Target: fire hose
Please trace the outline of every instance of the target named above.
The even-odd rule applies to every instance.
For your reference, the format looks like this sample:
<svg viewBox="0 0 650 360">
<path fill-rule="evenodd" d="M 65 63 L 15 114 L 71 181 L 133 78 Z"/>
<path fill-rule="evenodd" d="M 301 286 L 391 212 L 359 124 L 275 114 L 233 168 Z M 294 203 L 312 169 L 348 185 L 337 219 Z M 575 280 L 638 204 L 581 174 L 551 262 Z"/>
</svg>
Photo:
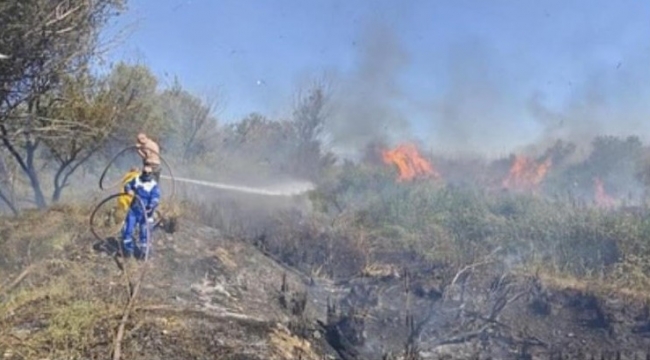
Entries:
<svg viewBox="0 0 650 360">
<path fill-rule="evenodd" d="M 91 214 L 90 219 L 90 228 L 91 232 L 96 239 L 100 241 L 104 241 L 105 239 L 97 233 L 94 225 L 94 221 L 98 211 L 104 204 L 121 196 L 126 195 L 122 193 L 117 193 L 108 196 L 101 201 L 95 208 Z M 151 226 L 153 230 L 159 225 L 162 220 L 159 217 L 155 223 Z"/>
<path fill-rule="evenodd" d="M 139 292 L 141 285 L 148 267 L 144 267 L 143 271 L 139 272 L 139 277 L 133 286 L 129 280 L 129 291 L 130 295 L 128 301 L 121 318 L 114 341 L 113 348 L 113 360 L 119 360 L 121 357 L 121 344 L 124 336 L 125 328 Z M 146 234 L 145 243 L 147 244 L 144 259 L 145 264 L 147 263 L 150 251 L 153 246 L 153 242 L 151 241 L 153 228 L 147 218 L 146 209 L 145 205 L 141 198 L 134 194 L 133 197 L 133 201 L 138 201 L 143 213 L 144 220 L 146 228 Z M 111 199 L 117 195 L 124 195 L 122 194 L 115 194 L 108 197 L 107 199 Z M 129 279 L 128 273 L 125 270 L 124 273 L 128 281 Z"/>
<path fill-rule="evenodd" d="M 117 182 L 108 187 L 105 188 L 103 182 L 106 175 L 108 171 L 115 161 L 123 154 L 129 150 L 137 149 L 137 145 L 133 145 L 124 148 L 113 156 L 106 166 L 101 175 L 99 181 L 99 186 L 101 190 L 106 190 L 116 186 L 120 183 Z M 157 152 L 153 150 L 149 150 L 158 156 L 165 165 L 169 171 L 172 185 L 170 198 L 169 202 L 174 198 L 175 194 L 176 183 L 173 173 L 172 168 L 166 160 Z"/>
</svg>

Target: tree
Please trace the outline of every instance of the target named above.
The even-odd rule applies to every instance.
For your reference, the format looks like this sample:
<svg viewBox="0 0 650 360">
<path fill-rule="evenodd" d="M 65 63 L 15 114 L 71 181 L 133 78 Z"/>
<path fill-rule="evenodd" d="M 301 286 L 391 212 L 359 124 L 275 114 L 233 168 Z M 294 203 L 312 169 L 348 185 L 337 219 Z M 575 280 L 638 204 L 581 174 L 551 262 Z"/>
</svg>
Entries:
<svg viewBox="0 0 650 360">
<path fill-rule="evenodd" d="M 68 133 L 62 133 L 57 127 L 44 131 L 42 138 L 45 156 L 55 164 L 53 183 L 54 188 L 51 201 L 56 202 L 60 200 L 63 189 L 69 185 L 69 178 L 77 169 L 106 144 L 110 138 L 125 122 L 124 115 L 137 106 L 137 99 L 135 95 L 123 96 L 129 89 L 128 84 L 113 84 L 102 78 L 95 78 L 86 74 L 79 74 L 78 76 L 66 78 L 60 90 L 56 94 L 59 101 L 52 105 L 45 108 L 47 118 L 64 120 L 71 124 Z M 120 88 L 116 85 L 124 85 L 126 88 Z"/>
<path fill-rule="evenodd" d="M 176 82 L 171 88 L 164 91 L 161 95 L 161 106 L 163 110 L 163 116 L 166 120 L 169 132 L 168 142 L 174 150 L 178 152 L 184 161 L 192 161 L 211 151 L 211 145 L 217 136 L 218 121 L 213 115 L 217 105 L 216 101 L 202 100 L 185 90 Z"/>
<path fill-rule="evenodd" d="M 626 176 L 627 177 L 634 174 L 636 168 L 642 156 L 643 150 L 643 145 L 640 139 L 636 136 L 630 136 L 625 139 L 613 136 L 597 136 L 592 143 L 592 151 L 587 161 L 589 164 L 598 175 L 605 176 L 610 174 Z"/>
<path fill-rule="evenodd" d="M 220 155 L 222 162 L 219 166 L 230 167 L 231 171 L 241 170 L 249 173 L 252 167 L 259 173 L 265 171 L 287 174 L 291 172 L 289 165 L 295 153 L 295 128 L 290 121 L 269 119 L 257 113 L 252 113 L 240 121 L 226 126 L 221 129 L 221 136 L 223 140 Z"/>
<path fill-rule="evenodd" d="M 121 61 L 113 67 L 107 79 L 110 88 L 120 90 L 116 94 L 115 100 L 119 103 L 130 102 L 128 110 L 119 114 L 120 125 L 111 136 L 111 142 L 106 149 L 110 151 L 119 150 L 125 146 L 134 144 L 136 134 L 141 131 L 145 131 L 151 137 L 158 137 L 164 129 L 168 127 L 168 122 L 163 116 L 161 108 L 163 102 L 157 92 L 158 80 L 148 67 L 142 64 L 130 64 Z"/>
<path fill-rule="evenodd" d="M 13 187 L 14 177 L 15 172 L 7 162 L 4 152 L 0 152 L 0 199 L 9 209 L 14 215 L 18 215 L 18 210 L 15 204 Z"/>
<path fill-rule="evenodd" d="M 0 61 L 0 137 L 3 144 L 28 178 L 34 194 L 35 203 L 40 208 L 47 206 L 36 163 L 41 146 L 46 139 L 75 139 L 78 130 L 87 131 L 89 127 L 74 120 L 49 117 L 53 112 L 49 108 L 57 108 L 61 99 L 51 94 L 62 87 L 66 78 L 74 74 L 86 72 L 98 49 L 98 33 L 109 18 L 122 9 L 122 0 L 74 0 L 62 1 L 40 0 L 9 0 L 0 3 L 0 50 L 8 56 Z"/>
<path fill-rule="evenodd" d="M 297 95 L 296 103 L 294 107 L 292 123 L 295 129 L 296 138 L 295 169 L 296 173 L 315 179 L 319 177 L 322 169 L 326 166 L 331 165 L 335 160 L 334 156 L 330 153 L 323 152 L 323 145 L 325 138 L 324 130 L 325 122 L 329 114 L 328 103 L 330 100 L 330 91 L 327 83 L 320 81 L 316 81 L 305 91 L 299 91 Z"/>
</svg>

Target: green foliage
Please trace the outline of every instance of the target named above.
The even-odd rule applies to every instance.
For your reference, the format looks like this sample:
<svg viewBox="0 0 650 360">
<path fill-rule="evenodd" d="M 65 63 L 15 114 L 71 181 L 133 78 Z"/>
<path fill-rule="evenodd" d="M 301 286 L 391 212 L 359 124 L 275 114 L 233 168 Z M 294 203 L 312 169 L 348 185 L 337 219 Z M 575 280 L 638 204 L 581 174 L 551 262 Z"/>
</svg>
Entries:
<svg viewBox="0 0 650 360">
<path fill-rule="evenodd" d="M 42 335 L 50 340 L 53 346 L 54 353 L 60 352 L 67 354 L 73 352 L 78 352 L 83 353 L 88 351 L 92 345 L 92 341 L 94 337 L 93 331 L 97 323 L 104 314 L 97 309 L 107 305 L 92 301 L 78 300 L 64 306 L 61 306 L 54 309 L 51 315 L 46 333 Z"/>
<path fill-rule="evenodd" d="M 107 77 L 108 86 L 114 90 L 115 103 L 129 103 L 128 107 L 119 113 L 118 125 L 111 137 L 119 143 L 115 145 L 120 147 L 133 144 L 137 133 L 143 130 L 152 137 L 158 137 L 168 125 L 169 120 L 164 118 L 160 105 L 163 100 L 157 94 L 158 79 L 146 65 L 120 62 L 113 67 Z"/>
<path fill-rule="evenodd" d="M 641 214 L 618 211 L 607 211 L 596 208 L 576 205 L 572 202 L 523 194 L 491 193 L 474 188 L 439 185 L 429 180 L 406 183 L 399 183 L 376 168 L 347 164 L 337 178 L 314 192 L 312 199 L 322 211 L 334 206 L 341 211 L 353 212 L 356 220 L 348 225 L 356 229 L 349 232 L 370 233 L 372 246 L 397 252 L 416 252 L 427 259 L 451 261 L 461 264 L 473 263 L 496 251 L 502 261 L 510 266 L 530 266 L 541 263 L 548 267 L 574 276 L 585 277 L 597 274 L 612 276 L 620 272 L 622 264 L 642 256 L 650 258 L 650 245 L 646 240 L 650 234 L 650 221 Z M 650 276 L 646 266 L 643 275 Z"/>
<path fill-rule="evenodd" d="M 11 0 L 0 3 L 0 49 L 9 56 L 0 61 L 0 104 L 0 124 L 1 144 L 10 154 L 28 180 L 37 206 L 42 209 L 47 206 L 42 180 L 42 166 L 37 162 L 44 153 L 58 159 L 59 167 L 55 172 L 53 200 L 57 201 L 61 190 L 67 183 L 67 176 L 77 168 L 76 161 L 88 158 L 81 154 L 82 145 L 74 144 L 78 140 L 92 138 L 94 124 L 86 116 L 94 113 L 98 108 L 88 111 L 79 111 L 78 102 L 59 95 L 69 95 L 71 79 L 88 86 L 88 67 L 97 59 L 99 33 L 108 20 L 123 8 L 123 0 L 114 0 L 53 2 L 46 0 Z M 70 150 L 67 146 L 60 146 L 67 141 L 73 143 Z M 78 114 L 81 118 L 60 118 Z M 8 203 L 9 197 L 0 194 L 2 199 Z M 73 91 L 87 96 L 87 91 Z M 69 111 L 61 110 L 71 103 Z"/>
<path fill-rule="evenodd" d="M 558 142 L 553 148 L 546 152 L 559 161 L 554 163 L 554 167 L 549 177 L 545 182 L 545 190 L 552 194 L 568 194 L 579 197 L 591 199 L 593 195 L 594 182 L 597 178 L 606 183 L 606 191 L 613 195 L 625 196 L 627 192 L 637 193 L 641 187 L 638 178 L 638 174 L 643 172 L 643 145 L 638 137 L 631 136 L 626 138 L 622 138 L 611 136 L 598 136 L 591 143 L 591 151 L 585 160 L 575 163 L 563 161 L 576 150 L 572 145 Z"/>
<path fill-rule="evenodd" d="M 166 150 L 177 155 L 184 161 L 191 161 L 200 160 L 216 150 L 215 144 L 218 136 L 217 127 L 218 123 L 213 114 L 215 105 L 199 98 L 185 90 L 176 82 L 171 88 L 163 91 L 160 95 L 160 105 L 165 123 L 165 134 L 162 144 Z"/>
<path fill-rule="evenodd" d="M 252 113 L 239 122 L 226 125 L 222 130 L 223 144 L 219 151 L 223 169 L 235 173 L 245 171 L 249 174 L 251 167 L 261 174 L 267 174 L 277 171 L 287 174 L 289 170 L 288 163 L 291 158 L 295 135 L 291 122 L 285 121 L 272 120 L 260 114 Z"/>
<path fill-rule="evenodd" d="M 15 124 L 6 123 L 16 110 L 22 111 L 21 106 L 34 101 L 39 97 L 58 87 L 63 76 L 83 71 L 90 62 L 95 59 L 99 32 L 110 18 L 123 9 L 124 0 L 104 0 L 94 1 L 74 0 L 63 2 L 44 0 L 8 0 L 0 3 L 0 49 L 8 56 L 0 61 L 0 83 L 4 84 L 0 92 L 0 120 L 8 132 Z"/>
</svg>

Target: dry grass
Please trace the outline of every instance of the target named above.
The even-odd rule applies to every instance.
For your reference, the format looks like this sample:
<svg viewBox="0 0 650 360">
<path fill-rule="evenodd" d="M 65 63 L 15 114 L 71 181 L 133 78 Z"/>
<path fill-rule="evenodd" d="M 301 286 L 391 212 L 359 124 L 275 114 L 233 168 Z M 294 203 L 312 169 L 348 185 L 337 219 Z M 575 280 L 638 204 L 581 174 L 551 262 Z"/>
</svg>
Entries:
<svg viewBox="0 0 650 360">
<path fill-rule="evenodd" d="M 610 275 L 605 277 L 601 276 L 580 277 L 570 274 L 552 269 L 547 266 L 540 266 L 538 267 L 530 266 L 513 272 L 523 277 L 534 277 L 540 280 L 541 284 L 547 289 L 560 291 L 567 290 L 573 290 L 585 293 L 590 293 L 603 298 L 614 299 L 623 299 L 627 302 L 642 303 L 650 301 L 650 293 L 645 285 L 650 278 L 644 275 L 638 283 L 632 283 L 624 282 Z"/>
<path fill-rule="evenodd" d="M 217 259 L 226 267 L 231 270 L 235 270 L 238 266 L 237 264 L 227 250 L 221 247 L 217 247 L 214 251 L 214 254 Z"/>
<path fill-rule="evenodd" d="M 110 276 L 100 276 L 83 264 L 66 261 L 44 261 L 34 266 L 28 277 L 21 286 L 5 294 L 0 307 L 1 328 L 5 329 L 0 334 L 0 344 L 4 344 L 3 352 L 10 350 L 25 359 L 38 358 L 83 358 L 98 350 L 97 345 L 105 342 L 116 322 L 116 317 L 122 309 L 120 303 L 124 297 L 123 288 L 109 283 L 116 283 L 117 279 Z"/>
<path fill-rule="evenodd" d="M 319 360 L 321 357 L 316 354 L 309 342 L 294 335 L 286 328 L 278 324 L 272 331 L 270 335 L 270 344 L 273 350 L 273 353 L 277 354 L 277 359 L 290 360 Z"/>
<path fill-rule="evenodd" d="M 58 206 L 45 211 L 27 211 L 19 217 L 8 217 L 2 219 L 0 246 L 0 277 L 7 278 L 9 274 L 19 270 L 31 264 L 36 263 L 44 259 L 59 258 L 68 249 L 74 246 L 88 230 L 87 224 L 88 208 L 68 206 Z"/>
<path fill-rule="evenodd" d="M 3 219 L 0 231 L 4 235 L 0 244 L 0 276 L 6 280 L 0 289 L 0 348 L 7 358 L 31 359 L 46 358 L 89 358 L 110 335 L 126 295 L 115 265 L 109 262 L 93 262 L 92 239 L 88 232 L 87 224 L 89 211 L 87 207 L 62 205 L 43 211 L 27 211 L 22 216 Z"/>
<path fill-rule="evenodd" d="M 391 264 L 370 263 L 361 270 L 361 275 L 367 277 L 379 277 L 377 278 L 386 277 L 396 277 L 399 273 L 399 269 L 395 266 Z"/>
<path fill-rule="evenodd" d="M 125 279 L 112 260 L 96 255 L 91 248 L 95 241 L 89 231 L 88 218 L 92 208 L 88 206 L 58 205 L 45 211 L 25 211 L 21 216 L 4 218 L 0 223 L 0 286 L 0 355 L 7 359 L 103 359 L 110 355 L 114 334 L 129 296 Z M 128 324 L 125 334 L 126 338 L 139 328 L 150 325 L 168 331 L 176 331 L 178 327 L 173 324 L 163 324 L 164 319 L 158 319 L 151 324 L 137 314 Z M 180 204 L 173 204 L 160 209 L 178 215 L 185 211 Z M 236 266 L 224 250 L 215 254 L 225 263 Z"/>
</svg>

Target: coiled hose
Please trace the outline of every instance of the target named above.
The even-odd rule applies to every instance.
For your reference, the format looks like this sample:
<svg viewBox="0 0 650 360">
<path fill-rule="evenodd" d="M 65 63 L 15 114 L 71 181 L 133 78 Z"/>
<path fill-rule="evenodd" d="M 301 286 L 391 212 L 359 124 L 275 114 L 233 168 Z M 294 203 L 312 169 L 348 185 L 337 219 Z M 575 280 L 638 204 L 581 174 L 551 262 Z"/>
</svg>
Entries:
<svg viewBox="0 0 650 360">
<path fill-rule="evenodd" d="M 137 145 L 131 145 L 121 150 L 113 156 L 106 166 L 101 175 L 99 181 L 99 186 L 101 190 L 106 190 L 115 187 L 119 185 L 119 181 L 113 184 L 109 187 L 105 188 L 103 183 L 108 171 L 113 164 L 121 155 L 130 150 L 137 150 Z M 171 181 L 172 185 L 171 189 L 171 193 L 169 201 L 171 202 L 174 198 L 176 190 L 176 183 L 172 168 L 166 160 L 157 152 L 153 150 L 149 150 L 158 155 L 158 156 L 167 168 L 170 174 Z"/>
<path fill-rule="evenodd" d="M 118 158 L 129 150 L 133 150 L 137 149 L 137 146 L 133 145 L 124 148 L 113 156 L 104 169 L 99 180 L 99 186 L 101 190 L 106 190 L 117 186 L 122 182 L 119 181 L 105 188 L 103 182 L 109 169 Z M 98 234 L 95 228 L 94 221 L 99 210 L 104 204 L 125 194 L 121 193 L 116 193 L 105 198 L 96 206 L 92 212 L 89 220 L 91 232 L 98 242 L 106 240 Z M 165 165 L 169 171 L 172 185 L 171 188 L 171 194 L 169 200 L 170 203 L 174 199 L 176 192 L 176 183 L 172 168 L 166 160 L 158 152 L 153 151 L 161 160 Z M 151 227 L 153 228 L 157 227 L 162 220 L 160 214 L 157 210 L 156 212 L 159 216 L 157 222 Z M 142 203 L 141 199 L 138 200 Z"/>
<path fill-rule="evenodd" d="M 125 195 L 122 193 L 117 193 L 108 196 L 99 203 L 95 208 L 91 214 L 89 222 L 91 232 L 95 238 L 99 241 L 105 241 L 104 237 L 100 236 L 97 231 L 94 225 L 95 224 L 94 220 L 100 208 L 106 203 L 119 197 Z M 156 227 L 160 224 L 162 220 L 159 213 L 156 209 L 156 213 L 159 215 L 157 221 L 153 224 L 152 229 Z M 138 198 L 141 203 L 142 206 L 142 200 Z"/>
</svg>

